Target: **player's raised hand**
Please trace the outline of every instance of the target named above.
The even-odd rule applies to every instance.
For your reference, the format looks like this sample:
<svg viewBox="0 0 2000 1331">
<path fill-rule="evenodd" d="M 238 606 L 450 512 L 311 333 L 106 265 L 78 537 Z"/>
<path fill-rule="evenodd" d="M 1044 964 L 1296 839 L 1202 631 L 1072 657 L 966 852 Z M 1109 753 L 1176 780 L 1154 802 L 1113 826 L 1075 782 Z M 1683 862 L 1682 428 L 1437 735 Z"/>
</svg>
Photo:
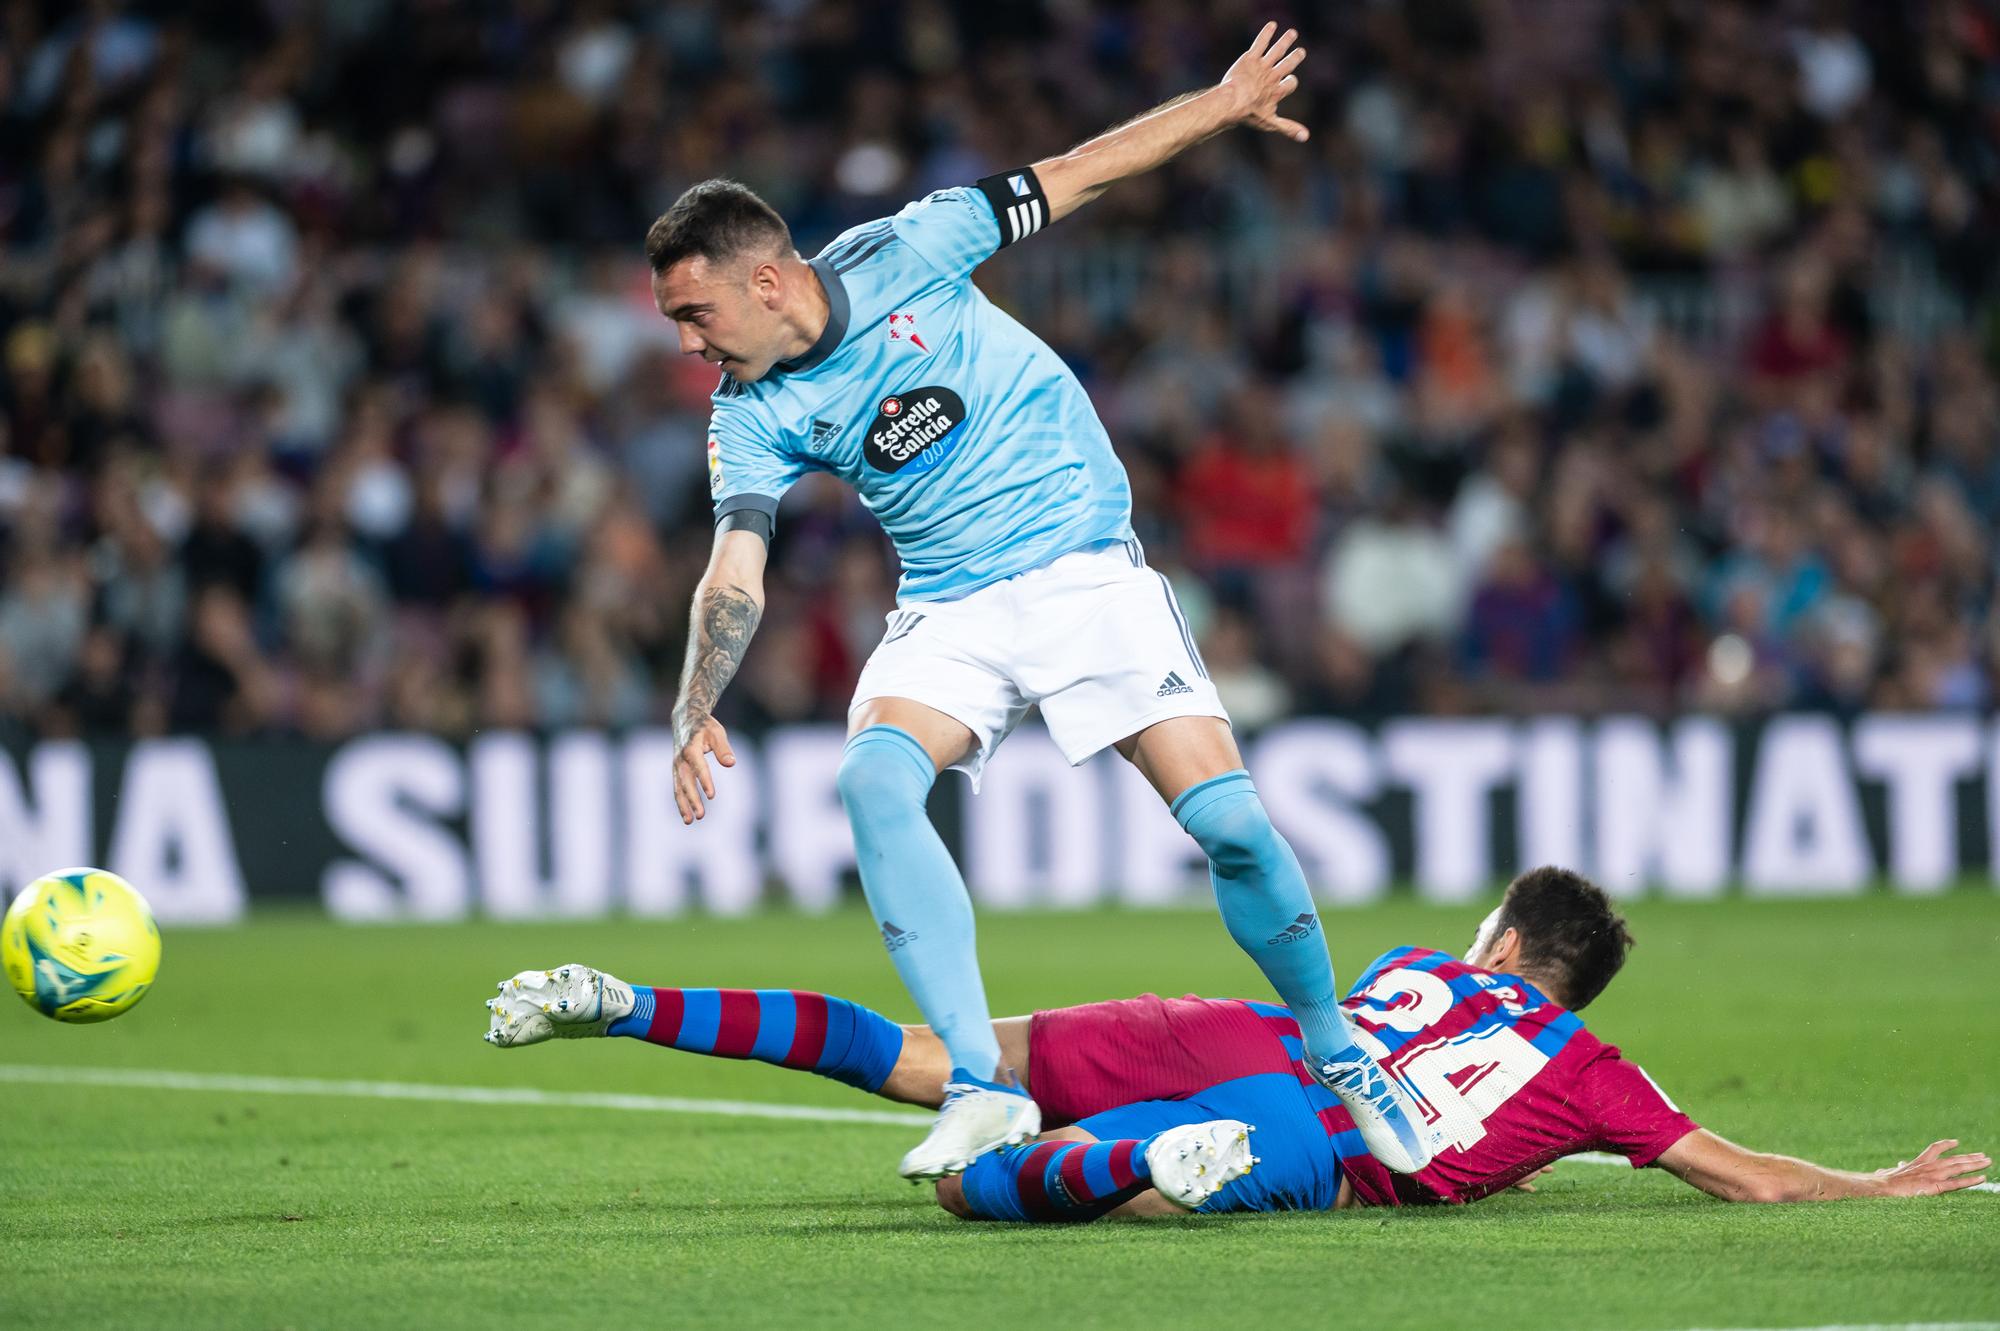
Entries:
<svg viewBox="0 0 2000 1331">
<path fill-rule="evenodd" d="M 1267 21 L 1247 51 L 1232 64 L 1218 86 L 1235 98 L 1240 123 L 1283 135 L 1300 143 L 1310 136 L 1306 126 L 1277 114 L 1277 104 L 1299 87 L 1296 72 L 1305 55 L 1304 47 L 1295 47 L 1298 35 L 1295 29 L 1287 29 L 1273 40 L 1278 24 Z"/>
<path fill-rule="evenodd" d="M 716 790 L 706 756 L 712 752 L 722 767 L 733 767 L 736 761 L 723 726 L 711 716 L 694 726 L 680 741 L 674 763 L 674 795 L 684 825 L 689 825 L 705 816 L 705 800 L 715 799 Z"/>
<path fill-rule="evenodd" d="M 1954 1138 L 1932 1143 L 1914 1159 L 1876 1172 L 1875 1177 L 1880 1182 L 1880 1195 L 1898 1197 L 1936 1195 L 1985 1183 L 1983 1172 L 1991 1166 L 1991 1159 L 1983 1153 L 1945 1154 L 1960 1144 Z"/>
</svg>

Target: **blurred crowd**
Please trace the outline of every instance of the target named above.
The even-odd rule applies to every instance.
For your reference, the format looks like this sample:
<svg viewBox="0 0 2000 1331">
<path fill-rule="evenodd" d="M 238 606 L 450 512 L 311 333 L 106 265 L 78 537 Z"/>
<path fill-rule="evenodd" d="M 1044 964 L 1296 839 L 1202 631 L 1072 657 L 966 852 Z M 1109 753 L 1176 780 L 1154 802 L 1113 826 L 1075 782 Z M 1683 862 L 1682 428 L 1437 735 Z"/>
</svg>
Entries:
<svg viewBox="0 0 2000 1331">
<path fill-rule="evenodd" d="M 1290 114 L 1313 127 L 1310 144 L 1226 134 L 991 263 L 980 277 L 1076 367 L 1132 470 L 1140 536 L 1179 587 L 1225 700 L 1247 728 L 1300 712 L 1986 707 L 1999 680 L 2000 447 L 1994 224 L 2000 220 L 2000 20 L 1977 0 L 1756 4 L 1706 0 L 1422 0 L 1286 5 L 1235 0 L 852 0 L 573 0 L 0 0 L 0 718 L 38 734 L 342 734 L 382 725 L 464 734 L 484 727 L 655 722 L 670 709 L 690 592 L 710 545 L 702 440 L 713 369 L 681 356 L 651 304 L 640 240 L 685 185 L 715 174 L 745 179 L 790 219 L 803 252 L 924 192 L 1047 155 L 1220 73 L 1267 15 L 1298 24 L 1310 53 Z M 894 557 L 849 492 L 821 476 L 799 485 L 780 519 L 767 617 L 724 718 L 755 723 L 837 718 L 894 597 Z M 1884 307 L 1887 271 L 1942 294 L 1943 317 L 1913 322 Z M 1748 312 L 1721 324 L 1663 317 L 1665 290 Z"/>
</svg>

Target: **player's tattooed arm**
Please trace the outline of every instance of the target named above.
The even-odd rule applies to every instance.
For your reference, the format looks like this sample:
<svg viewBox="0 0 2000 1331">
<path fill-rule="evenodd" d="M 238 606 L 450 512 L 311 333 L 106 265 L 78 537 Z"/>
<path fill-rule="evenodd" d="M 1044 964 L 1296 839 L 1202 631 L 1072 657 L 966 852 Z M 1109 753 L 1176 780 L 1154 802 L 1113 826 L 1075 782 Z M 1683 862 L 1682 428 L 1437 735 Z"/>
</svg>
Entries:
<svg viewBox="0 0 2000 1331">
<path fill-rule="evenodd" d="M 677 740 L 685 744 L 695 729 L 711 717 L 720 694 L 737 671 L 760 620 L 763 609 L 756 599 L 737 587 L 709 587 L 699 595 L 692 617 L 690 647 L 685 661 L 674 719 Z"/>
<path fill-rule="evenodd" d="M 697 588 L 690 617 L 689 641 L 673 717 L 676 752 L 674 780 L 676 804 L 685 824 L 704 817 L 705 801 L 715 798 L 715 785 L 706 758 L 711 752 L 724 768 L 736 764 L 725 730 L 713 715 L 718 699 L 739 668 L 762 616 L 765 548 L 762 538 L 747 532 L 726 531 L 719 534 L 708 570 Z"/>
<path fill-rule="evenodd" d="M 1095 198 L 1117 181 L 1154 169 L 1189 148 L 1229 128 L 1243 124 L 1304 143 L 1310 133 L 1304 125 L 1277 114 L 1277 105 L 1299 87 L 1296 72 L 1305 55 L 1294 29 L 1278 33 L 1277 24 L 1268 22 L 1215 86 L 1180 96 L 1081 144 L 1061 156 L 1035 163 L 1032 168 L 1046 198 L 1051 220 L 1059 219 Z"/>
</svg>

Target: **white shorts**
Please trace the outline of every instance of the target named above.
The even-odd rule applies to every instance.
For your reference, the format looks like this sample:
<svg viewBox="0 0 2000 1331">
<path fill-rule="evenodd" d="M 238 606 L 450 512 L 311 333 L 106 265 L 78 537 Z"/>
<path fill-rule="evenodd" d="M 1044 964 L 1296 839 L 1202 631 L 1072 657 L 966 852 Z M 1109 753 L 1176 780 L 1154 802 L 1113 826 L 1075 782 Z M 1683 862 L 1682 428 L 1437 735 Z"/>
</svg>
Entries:
<svg viewBox="0 0 2000 1331">
<path fill-rule="evenodd" d="M 1072 766 L 1160 720 L 1185 715 L 1227 718 L 1166 577 L 1146 566 L 1137 541 L 1084 549 L 951 601 L 910 603 L 889 613 L 886 633 L 861 673 L 850 710 L 882 697 L 906 697 L 957 719 L 974 733 L 973 753 L 954 767 L 970 775 L 976 791 L 984 764 L 1032 706 L 1039 705 L 1049 733 Z"/>
</svg>

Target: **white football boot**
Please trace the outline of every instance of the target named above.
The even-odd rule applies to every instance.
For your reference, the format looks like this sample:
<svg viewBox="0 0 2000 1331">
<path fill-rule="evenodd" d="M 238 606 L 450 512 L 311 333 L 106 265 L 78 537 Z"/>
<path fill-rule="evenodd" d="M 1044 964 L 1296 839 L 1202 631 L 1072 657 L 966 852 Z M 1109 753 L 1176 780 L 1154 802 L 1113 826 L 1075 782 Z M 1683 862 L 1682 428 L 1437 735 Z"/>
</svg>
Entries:
<svg viewBox="0 0 2000 1331">
<path fill-rule="evenodd" d="M 1158 1134 L 1144 1152 L 1155 1188 L 1164 1196 L 1189 1209 L 1198 1208 L 1228 1184 L 1248 1174 L 1259 1161 L 1250 1151 L 1249 1136 L 1256 1128 L 1240 1121 L 1224 1119 L 1169 1129 Z"/>
<path fill-rule="evenodd" d="M 1355 1059 L 1325 1060 L 1306 1051 L 1304 1066 L 1319 1084 L 1334 1093 L 1350 1114 L 1370 1155 L 1387 1169 L 1400 1174 L 1415 1174 L 1429 1165 L 1435 1151 L 1443 1147 L 1437 1132 L 1423 1124 L 1415 1102 L 1401 1084 L 1364 1051 L 1355 1047 Z"/>
<path fill-rule="evenodd" d="M 602 1035 L 610 1023 L 632 1013 L 636 1001 L 630 986 L 600 971 L 577 963 L 550 970 L 524 971 L 498 985 L 499 995 L 485 1001 L 491 1017 L 484 1041 L 502 1048 L 538 1043 L 551 1038 L 578 1038 Z"/>
<path fill-rule="evenodd" d="M 944 1088 L 945 1098 L 928 1136 L 902 1158 L 898 1173 L 912 1181 L 936 1179 L 961 1173 L 986 1152 L 1026 1142 L 1041 1131 L 1040 1107 L 1022 1091 L 1013 1087 L 980 1081 L 957 1068 Z"/>
</svg>

